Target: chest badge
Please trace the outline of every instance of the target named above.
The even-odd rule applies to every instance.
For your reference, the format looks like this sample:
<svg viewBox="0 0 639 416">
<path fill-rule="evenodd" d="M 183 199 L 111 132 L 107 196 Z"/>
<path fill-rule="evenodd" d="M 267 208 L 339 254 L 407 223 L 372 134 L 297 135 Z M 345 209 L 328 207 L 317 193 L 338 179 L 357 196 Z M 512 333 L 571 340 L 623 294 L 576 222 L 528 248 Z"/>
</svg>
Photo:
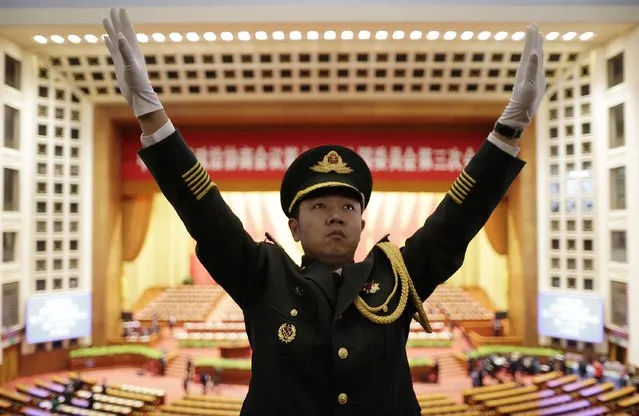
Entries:
<svg viewBox="0 0 639 416">
<path fill-rule="evenodd" d="M 366 282 L 361 291 L 367 294 L 372 294 L 377 293 L 380 289 L 380 285 L 378 282 L 372 281 L 368 281 L 370 282 Z"/>
<path fill-rule="evenodd" d="M 289 323 L 283 323 L 278 329 L 278 336 L 279 340 L 285 343 L 290 343 L 295 339 L 296 335 L 296 329 L 294 325 Z"/>
</svg>

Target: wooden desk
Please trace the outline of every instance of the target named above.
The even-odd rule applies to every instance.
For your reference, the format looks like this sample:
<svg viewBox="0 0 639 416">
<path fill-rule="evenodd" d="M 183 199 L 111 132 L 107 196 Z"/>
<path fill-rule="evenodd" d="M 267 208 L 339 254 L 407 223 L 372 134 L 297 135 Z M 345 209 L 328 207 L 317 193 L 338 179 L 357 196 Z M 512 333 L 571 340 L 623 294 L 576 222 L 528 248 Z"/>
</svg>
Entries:
<svg viewBox="0 0 639 416">
<path fill-rule="evenodd" d="M 517 414 L 517 416 L 550 416 L 567 414 L 574 415 L 575 411 L 584 409 L 591 405 L 587 400 L 579 400 L 581 401 L 572 402 L 558 406 L 551 407 L 531 412 Z"/>
<path fill-rule="evenodd" d="M 621 409 L 628 410 L 634 408 L 635 406 L 639 406 L 639 394 L 636 394 L 632 396 L 622 400 L 617 403 L 617 407 Z"/>
<path fill-rule="evenodd" d="M 551 397 L 557 394 L 552 390 L 542 390 L 533 393 L 520 395 L 518 396 L 486 401 L 483 403 L 485 407 L 490 408 L 513 405 L 530 401 L 546 399 Z"/>
<path fill-rule="evenodd" d="M 597 397 L 597 400 L 602 403 L 607 403 L 635 393 L 637 389 L 629 386 L 603 394 Z"/>
<path fill-rule="evenodd" d="M 477 403 L 482 403 L 489 400 L 493 400 L 502 398 L 513 397 L 534 392 L 537 391 L 538 387 L 533 385 L 529 385 L 531 386 L 520 387 L 513 389 L 506 390 L 481 394 L 472 396 L 468 402 L 472 404 Z"/>
<path fill-rule="evenodd" d="M 547 388 L 555 389 L 559 388 L 567 384 L 569 384 L 577 381 L 578 379 L 576 375 L 569 375 L 561 377 L 549 381 L 545 384 Z"/>
<path fill-rule="evenodd" d="M 506 390 L 515 388 L 519 386 L 516 382 L 509 382 L 509 383 L 490 385 L 488 386 L 476 387 L 464 390 L 463 394 L 464 398 L 464 403 L 472 396 L 478 394 Z"/>
<path fill-rule="evenodd" d="M 571 416 L 598 416 L 607 414 L 611 410 L 610 409 L 604 406 L 594 408 L 590 409 L 571 414 Z"/>
<path fill-rule="evenodd" d="M 532 383 L 536 385 L 543 385 L 549 381 L 558 378 L 563 374 L 557 371 L 553 371 L 548 373 L 536 376 L 532 378 Z"/>
<path fill-rule="evenodd" d="M 593 378 L 577 381 L 567 384 L 562 387 L 563 392 L 568 393 L 572 393 L 576 391 L 581 390 L 584 388 L 590 387 L 596 384 L 597 384 L 597 380 Z"/>
<path fill-rule="evenodd" d="M 568 395 L 562 395 L 540 400 L 533 401 L 525 403 L 521 403 L 516 405 L 499 407 L 497 409 L 498 414 L 502 415 L 517 414 L 521 412 L 531 411 L 535 409 L 541 409 L 564 404 L 569 402 L 573 399 Z"/>
<path fill-rule="evenodd" d="M 614 389 L 614 384 L 607 382 L 590 387 L 582 390 L 578 392 L 578 395 L 584 398 L 588 398 L 605 392 Z"/>
</svg>

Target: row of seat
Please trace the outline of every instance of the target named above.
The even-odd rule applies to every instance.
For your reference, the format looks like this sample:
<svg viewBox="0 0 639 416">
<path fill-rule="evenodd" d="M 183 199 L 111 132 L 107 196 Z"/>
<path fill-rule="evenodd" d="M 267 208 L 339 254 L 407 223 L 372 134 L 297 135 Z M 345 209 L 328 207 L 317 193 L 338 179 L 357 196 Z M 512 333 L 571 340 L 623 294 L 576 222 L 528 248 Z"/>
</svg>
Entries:
<svg viewBox="0 0 639 416">
<path fill-rule="evenodd" d="M 109 384 L 105 386 L 98 384 L 93 380 L 82 377 L 75 373 L 69 373 L 67 377 L 55 376 L 47 380 L 36 380 L 33 386 L 22 384 L 15 386 L 15 391 L 0 388 L 0 414 L 18 414 L 36 416 L 51 415 L 55 402 L 60 401 L 54 414 L 61 414 L 73 416 L 137 416 L 153 413 L 166 400 L 164 391 L 145 387 L 125 384 Z M 74 381 L 80 381 L 79 389 L 75 390 L 70 400 L 64 401 L 66 387 Z"/>
<path fill-rule="evenodd" d="M 473 408 L 487 415 L 532 416 L 546 416 L 567 415 L 590 416 L 619 414 L 625 412 L 630 414 L 639 413 L 639 395 L 634 387 L 628 387 L 617 389 L 610 383 L 599 383 L 594 379 L 578 380 L 576 375 L 564 375 L 558 372 L 552 372 L 533 378 L 531 384 L 525 385 L 512 382 L 468 389 L 464 393 L 464 402 Z"/>
<path fill-rule="evenodd" d="M 199 322 L 206 321 L 209 315 L 217 303 L 225 294 L 224 290 L 218 285 L 209 285 L 205 286 L 183 286 L 166 289 L 150 302 L 141 310 L 135 313 L 135 319 L 141 321 L 151 321 L 155 319 L 162 321 L 174 320 L 180 322 Z"/>
<path fill-rule="evenodd" d="M 494 316 L 494 312 L 485 307 L 467 291 L 462 288 L 445 285 L 439 285 L 424 305 L 426 312 L 431 311 L 429 316 L 433 320 L 437 320 L 435 316 L 431 317 L 431 315 L 441 315 L 442 319 L 447 319 L 459 321 L 466 320 L 491 320 Z"/>
<path fill-rule="evenodd" d="M 175 401 L 168 405 L 161 407 L 160 413 L 165 415 L 196 416 L 238 416 L 243 402 L 243 398 L 212 396 L 187 395 L 180 399 Z M 468 404 L 459 404 L 451 397 L 445 394 L 438 393 L 434 394 L 425 394 L 416 396 L 422 409 L 422 415 L 469 416 L 478 416 L 482 413 L 472 409 Z"/>
</svg>

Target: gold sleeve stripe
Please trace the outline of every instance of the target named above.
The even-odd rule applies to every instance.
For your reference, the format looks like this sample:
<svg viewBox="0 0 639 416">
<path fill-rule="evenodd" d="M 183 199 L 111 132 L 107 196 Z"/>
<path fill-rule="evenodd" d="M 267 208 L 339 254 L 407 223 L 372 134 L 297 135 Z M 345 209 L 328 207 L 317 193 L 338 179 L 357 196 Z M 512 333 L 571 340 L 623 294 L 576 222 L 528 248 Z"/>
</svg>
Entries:
<svg viewBox="0 0 639 416">
<path fill-rule="evenodd" d="M 470 183 L 470 187 L 476 183 L 475 179 L 474 179 L 464 170 L 463 169 L 460 175 L 460 179 L 463 179 L 469 182 Z"/>
<path fill-rule="evenodd" d="M 199 200 L 203 198 L 215 185 L 214 183 L 209 181 L 205 188 L 203 189 L 195 195 L 197 200 Z"/>
<path fill-rule="evenodd" d="M 200 163 L 195 164 L 195 169 L 192 168 L 183 175 L 183 177 L 186 183 L 190 185 L 191 184 L 195 181 L 198 180 L 201 175 L 205 173 L 204 169 Z"/>
<path fill-rule="evenodd" d="M 473 186 L 468 184 L 468 183 L 463 182 L 463 181 L 459 175 L 454 182 L 466 193 L 470 192 Z"/>
<path fill-rule="evenodd" d="M 454 183 L 453 186 L 449 189 L 449 193 L 450 192 L 456 196 L 456 197 L 462 201 L 464 201 L 466 197 L 467 196 L 461 193 L 456 189 L 455 188 Z"/>
<path fill-rule="evenodd" d="M 201 199 L 216 185 L 211 180 L 208 174 L 201 164 L 198 162 L 191 168 L 187 172 L 182 175 L 190 191 L 193 193 L 197 200 Z"/>
<path fill-rule="evenodd" d="M 196 163 L 195 163 L 193 167 L 192 167 L 186 172 L 181 176 L 185 179 L 185 180 L 197 170 L 200 168 L 202 168 L 201 164 L 198 162 Z"/>
<path fill-rule="evenodd" d="M 466 188 L 460 181 L 456 180 L 452 185 L 452 189 L 456 191 L 460 196 L 466 197 L 470 189 Z"/>
<path fill-rule="evenodd" d="M 450 189 L 447 193 L 453 200 L 455 202 L 459 205 L 461 205 L 463 201 L 456 196 L 454 194 Z"/>
<path fill-rule="evenodd" d="M 457 204 L 461 205 L 464 201 L 473 187 L 476 182 L 470 175 L 463 170 L 453 183 L 451 187 L 447 193 Z"/>
</svg>

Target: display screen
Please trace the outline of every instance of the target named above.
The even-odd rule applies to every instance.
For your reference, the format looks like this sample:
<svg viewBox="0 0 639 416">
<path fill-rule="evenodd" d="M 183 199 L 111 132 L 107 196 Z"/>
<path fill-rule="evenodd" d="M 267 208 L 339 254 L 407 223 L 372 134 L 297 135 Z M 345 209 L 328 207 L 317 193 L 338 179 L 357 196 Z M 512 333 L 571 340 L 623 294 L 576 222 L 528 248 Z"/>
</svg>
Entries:
<svg viewBox="0 0 639 416">
<path fill-rule="evenodd" d="M 26 303 L 26 337 L 27 343 L 31 344 L 86 337 L 91 335 L 91 310 L 92 306 L 90 293 L 79 292 L 81 293 L 73 293 L 37 296 L 29 298 Z"/>
<path fill-rule="evenodd" d="M 602 297 L 571 294 L 543 292 L 538 295 L 538 331 L 540 335 L 550 337 L 594 343 L 604 342 L 604 306 Z"/>
</svg>

